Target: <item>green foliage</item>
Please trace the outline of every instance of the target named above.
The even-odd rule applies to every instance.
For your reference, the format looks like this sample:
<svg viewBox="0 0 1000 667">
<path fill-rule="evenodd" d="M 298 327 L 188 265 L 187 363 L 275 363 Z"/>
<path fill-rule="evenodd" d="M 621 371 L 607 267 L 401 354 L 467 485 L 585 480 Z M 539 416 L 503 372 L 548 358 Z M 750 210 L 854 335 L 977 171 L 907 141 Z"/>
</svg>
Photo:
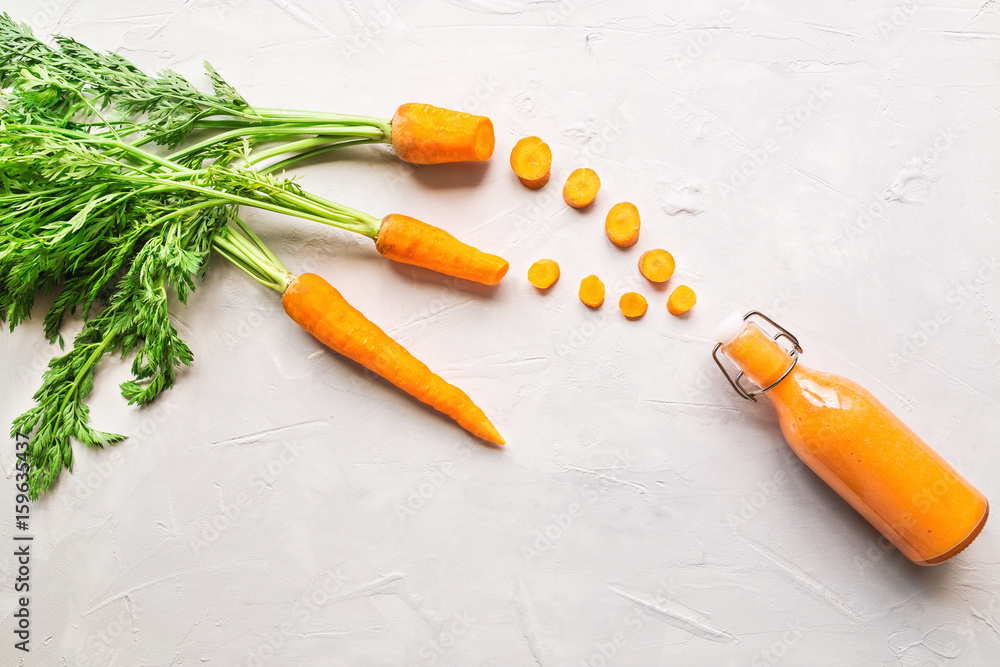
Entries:
<svg viewBox="0 0 1000 667">
<path fill-rule="evenodd" d="M 63 468 L 72 466 L 72 439 L 93 447 L 120 441 L 123 436 L 92 429 L 85 401 L 92 390 L 97 363 L 107 354 L 133 355 L 132 378 L 120 387 L 130 404 L 146 405 L 176 382 L 179 369 L 192 363 L 192 353 L 171 322 L 168 308 L 172 297 L 184 305 L 214 248 L 263 284 L 281 290 L 288 272 L 236 216 L 237 205 L 248 204 L 329 224 L 374 237 L 378 220 L 304 192 L 295 182 L 252 169 L 254 146 L 277 143 L 265 155 L 282 159 L 282 164 L 324 148 L 388 140 L 388 123 L 375 119 L 297 112 L 258 112 L 206 62 L 213 93 L 205 94 L 172 70 L 149 76 L 115 53 L 99 53 L 67 37 L 57 37 L 51 46 L 35 38 L 27 27 L 0 13 L 0 244 L 0 320 L 13 328 L 29 318 L 39 295 L 55 295 L 44 319 L 45 336 L 64 345 L 60 332 L 67 318 L 79 312 L 85 324 L 65 353 L 51 360 L 32 408 L 15 420 L 12 431 L 32 435 L 28 453 L 30 495 L 34 498 L 50 489 Z M 175 149 L 196 130 L 209 137 L 165 157 L 144 150 L 149 142 Z M 239 232 L 226 227 L 230 218 L 237 221 Z"/>
</svg>

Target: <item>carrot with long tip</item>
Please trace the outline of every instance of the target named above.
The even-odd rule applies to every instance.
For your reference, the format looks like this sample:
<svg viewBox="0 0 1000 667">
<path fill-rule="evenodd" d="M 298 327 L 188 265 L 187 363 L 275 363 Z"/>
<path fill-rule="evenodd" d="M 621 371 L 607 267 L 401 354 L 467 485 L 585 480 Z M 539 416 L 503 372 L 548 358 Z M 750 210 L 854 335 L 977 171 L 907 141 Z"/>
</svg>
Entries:
<svg viewBox="0 0 1000 667">
<path fill-rule="evenodd" d="M 296 276 L 290 273 L 250 229 L 238 220 L 239 230 L 231 225 L 215 237 L 214 244 L 218 251 L 258 281 L 282 293 L 282 306 L 290 318 L 331 349 L 371 370 L 409 394 L 450 417 L 472 434 L 491 443 L 502 445 L 506 442 L 480 408 L 460 389 L 441 378 L 347 302 L 339 291 L 318 275 L 307 273 Z"/>
</svg>

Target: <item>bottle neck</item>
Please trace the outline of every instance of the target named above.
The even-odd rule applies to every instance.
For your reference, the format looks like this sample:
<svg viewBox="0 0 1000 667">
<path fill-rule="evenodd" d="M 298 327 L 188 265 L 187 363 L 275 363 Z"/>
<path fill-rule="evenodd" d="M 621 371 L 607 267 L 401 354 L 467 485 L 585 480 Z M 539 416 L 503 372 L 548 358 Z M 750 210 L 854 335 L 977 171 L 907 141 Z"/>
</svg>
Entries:
<svg viewBox="0 0 1000 667">
<path fill-rule="evenodd" d="M 779 344 L 752 322 L 747 322 L 736 336 L 722 346 L 722 352 L 735 363 L 751 381 L 761 387 L 768 387 L 777 381 L 795 361 Z"/>
</svg>

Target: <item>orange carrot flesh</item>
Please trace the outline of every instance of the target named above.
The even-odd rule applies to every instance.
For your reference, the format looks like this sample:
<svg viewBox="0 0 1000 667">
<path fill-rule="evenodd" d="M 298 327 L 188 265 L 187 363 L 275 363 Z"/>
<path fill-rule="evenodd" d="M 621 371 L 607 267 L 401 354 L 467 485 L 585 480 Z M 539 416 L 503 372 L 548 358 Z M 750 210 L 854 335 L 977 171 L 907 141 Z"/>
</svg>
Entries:
<svg viewBox="0 0 1000 667">
<path fill-rule="evenodd" d="M 563 198 L 568 205 L 574 208 L 584 208 L 593 202 L 600 188 L 600 179 L 594 171 L 588 168 L 581 168 L 573 171 L 567 179 L 563 189 Z"/>
<path fill-rule="evenodd" d="M 467 431 L 487 441 L 501 445 L 506 442 L 485 415 L 464 392 L 441 378 L 347 302 L 337 290 L 321 277 L 306 273 L 292 280 L 282 296 L 282 305 L 289 317 L 304 329 L 336 352 L 358 363 L 392 383 L 412 396 L 452 418 Z"/>
<path fill-rule="evenodd" d="M 541 259 L 532 264 L 528 272 L 528 279 L 530 283 L 539 289 L 545 290 L 552 286 L 560 278 L 560 271 L 558 263 L 554 260 L 548 259 Z"/>
<path fill-rule="evenodd" d="M 595 275 L 590 275 L 583 279 L 580 284 L 579 295 L 580 300 L 586 305 L 592 308 L 597 308 L 603 304 L 605 296 L 605 287 L 602 281 Z"/>
<path fill-rule="evenodd" d="M 616 245 L 620 247 L 630 247 L 638 241 L 640 226 L 640 217 L 638 209 L 632 202 L 621 202 L 613 206 L 607 214 L 605 228 L 608 238 Z"/>
<path fill-rule="evenodd" d="M 428 104 L 406 103 L 397 109 L 391 122 L 391 138 L 393 149 L 402 160 L 416 164 L 434 164 L 465 161 L 484 161 L 489 159 L 493 152 L 495 143 L 493 124 L 489 118 L 433 106 Z"/>
<path fill-rule="evenodd" d="M 619 308 L 625 317 L 631 319 L 636 319 L 642 317 L 647 311 L 648 305 L 647 301 L 642 295 L 635 292 L 629 292 L 621 296 L 619 303 Z"/>
<path fill-rule="evenodd" d="M 668 251 L 660 249 L 654 249 L 644 252 L 640 257 L 638 265 L 641 274 L 650 281 L 659 283 L 667 281 L 673 274 L 676 267 L 674 258 Z"/>
<path fill-rule="evenodd" d="M 694 291 L 686 285 L 680 285 L 672 292 L 668 298 L 667 305 L 668 311 L 675 316 L 681 315 L 689 311 L 696 303 L 696 295 Z"/>
<path fill-rule="evenodd" d="M 520 139 L 511 151 L 510 162 L 512 169 L 524 186 L 533 189 L 539 189 L 549 181 L 552 159 L 552 153 L 548 145 L 537 136 L 531 136 Z"/>
<path fill-rule="evenodd" d="M 410 217 L 398 214 L 391 214 L 382 219 L 376 239 L 376 248 L 380 254 L 395 261 L 426 268 L 448 275 L 488 285 L 496 285 L 505 276 L 510 264 L 501 257 L 483 252 L 460 241 L 446 231 Z"/>
</svg>

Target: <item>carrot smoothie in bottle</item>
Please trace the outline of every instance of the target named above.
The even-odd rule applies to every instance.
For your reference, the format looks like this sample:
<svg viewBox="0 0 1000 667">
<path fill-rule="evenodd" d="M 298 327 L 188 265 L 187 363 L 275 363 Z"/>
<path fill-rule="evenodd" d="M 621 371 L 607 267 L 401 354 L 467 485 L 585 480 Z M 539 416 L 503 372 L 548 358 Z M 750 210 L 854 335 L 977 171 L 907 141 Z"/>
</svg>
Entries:
<svg viewBox="0 0 1000 667">
<path fill-rule="evenodd" d="M 743 318 L 734 313 L 716 332 L 715 360 L 726 373 L 718 355 L 720 351 L 736 365 L 740 372 L 735 379 L 726 374 L 736 391 L 750 400 L 765 390 L 776 410 L 783 435 L 798 456 L 914 563 L 921 565 L 936 565 L 959 553 L 975 539 L 986 522 L 989 506 L 985 497 L 873 395 L 853 381 L 834 374 L 815 371 L 796 362 L 801 349 L 796 338 L 761 313 L 753 311 Z M 750 316 L 757 316 L 779 329 L 775 337 L 767 334 Z M 743 375 L 763 389 L 749 392 L 740 381 Z M 790 352 L 777 342 L 783 337 L 793 345 Z"/>
</svg>

